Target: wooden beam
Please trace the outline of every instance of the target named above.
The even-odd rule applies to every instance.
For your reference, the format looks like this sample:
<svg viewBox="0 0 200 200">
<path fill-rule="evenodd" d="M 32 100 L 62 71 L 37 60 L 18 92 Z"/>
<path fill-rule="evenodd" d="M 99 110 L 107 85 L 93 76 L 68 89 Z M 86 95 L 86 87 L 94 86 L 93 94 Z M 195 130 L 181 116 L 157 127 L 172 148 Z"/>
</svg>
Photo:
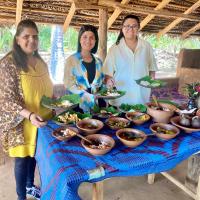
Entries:
<svg viewBox="0 0 200 200">
<path fill-rule="evenodd" d="M 108 20 L 108 29 L 109 29 L 120 14 L 121 14 L 122 10 L 120 8 L 116 8 L 113 13 Z M 121 3 L 122 5 L 127 4 L 128 4 L 130 0 L 122 0 Z"/>
<path fill-rule="evenodd" d="M 197 24 L 193 27 L 184 33 L 182 34 L 181 38 L 184 39 L 189 36 L 189 35 L 193 33 L 197 30 L 200 30 L 200 23 Z"/>
<path fill-rule="evenodd" d="M 142 21 L 141 20 L 140 26 L 140 30 L 146 26 L 155 16 L 156 15 L 150 14 Z M 159 10 L 163 8 L 171 1 L 173 0 L 163 0 L 162 2 L 157 5 L 154 9 L 155 10 Z"/>
<path fill-rule="evenodd" d="M 160 37 L 169 31 L 173 28 L 184 19 L 182 18 L 178 18 L 176 19 L 172 22 L 166 27 L 162 30 L 158 32 L 160 33 L 157 34 L 158 39 Z M 198 1 L 185 11 L 184 14 L 189 14 L 191 13 L 200 6 L 200 0 L 198 0 Z"/>
<path fill-rule="evenodd" d="M 16 27 L 21 20 L 21 17 L 23 5 L 23 0 L 17 0 L 16 14 Z"/>
<path fill-rule="evenodd" d="M 99 44 L 98 55 L 101 60 L 104 61 L 107 53 L 107 30 L 108 14 L 108 10 L 106 9 L 99 9 Z"/>
<path fill-rule="evenodd" d="M 74 15 L 76 8 L 75 3 L 73 2 L 70 9 L 65 21 L 63 27 L 63 32 L 66 32 L 67 28 L 68 28 L 71 21 Z"/>
<path fill-rule="evenodd" d="M 168 11 L 164 10 L 160 10 L 158 11 L 150 9 L 147 7 L 140 8 L 129 5 L 122 5 L 119 3 L 108 0 L 99 0 L 99 5 L 102 5 L 115 8 L 119 8 L 123 10 L 123 11 L 127 11 L 131 13 L 148 14 L 152 14 L 163 17 L 169 18 L 169 17 L 173 18 L 177 18 L 178 17 L 182 18 L 186 20 L 193 21 L 200 21 L 200 17 L 198 17 L 190 15 L 182 14 Z"/>
</svg>

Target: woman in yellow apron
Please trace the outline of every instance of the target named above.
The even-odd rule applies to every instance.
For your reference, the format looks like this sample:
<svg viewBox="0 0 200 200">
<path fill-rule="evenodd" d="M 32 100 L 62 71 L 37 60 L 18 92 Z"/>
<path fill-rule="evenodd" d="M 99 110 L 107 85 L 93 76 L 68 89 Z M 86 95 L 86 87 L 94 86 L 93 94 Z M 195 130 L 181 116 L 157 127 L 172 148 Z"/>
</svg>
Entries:
<svg viewBox="0 0 200 200">
<path fill-rule="evenodd" d="M 0 80 L 0 100 L 1 104 L 0 111 L 0 137 L 4 151 L 8 152 L 8 155 L 15 158 L 15 170 L 14 168 L 16 183 L 16 189 L 18 197 L 18 200 L 26 200 L 26 194 L 32 195 L 35 199 L 40 199 L 40 190 L 34 186 L 34 174 L 36 162 L 34 158 L 37 134 L 37 128 L 44 126 L 47 123 L 44 121 L 51 117 L 51 111 L 40 106 L 40 101 L 42 96 L 45 95 L 52 98 L 53 86 L 49 77 L 47 66 L 38 53 L 38 30 L 36 24 L 32 21 L 28 19 L 22 21 L 18 24 L 16 33 L 14 38 L 12 51 L 5 56 L 0 62 L 0 71 L 1 75 Z"/>
</svg>

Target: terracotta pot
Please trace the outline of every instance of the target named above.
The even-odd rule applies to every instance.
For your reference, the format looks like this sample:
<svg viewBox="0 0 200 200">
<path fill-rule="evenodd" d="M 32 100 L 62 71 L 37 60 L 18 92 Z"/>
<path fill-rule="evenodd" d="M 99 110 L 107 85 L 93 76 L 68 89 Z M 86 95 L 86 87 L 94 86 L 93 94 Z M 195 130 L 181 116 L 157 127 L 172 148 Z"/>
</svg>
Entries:
<svg viewBox="0 0 200 200">
<path fill-rule="evenodd" d="M 164 123 L 168 123 L 171 117 L 173 116 L 174 112 L 177 108 L 173 105 L 165 103 L 159 103 L 159 104 L 161 108 L 165 108 L 169 109 L 168 111 L 162 110 L 157 110 L 151 106 L 157 107 L 156 106 L 154 103 L 148 103 L 147 106 L 147 112 L 151 117 L 152 115 L 153 121 L 158 122 Z"/>
</svg>

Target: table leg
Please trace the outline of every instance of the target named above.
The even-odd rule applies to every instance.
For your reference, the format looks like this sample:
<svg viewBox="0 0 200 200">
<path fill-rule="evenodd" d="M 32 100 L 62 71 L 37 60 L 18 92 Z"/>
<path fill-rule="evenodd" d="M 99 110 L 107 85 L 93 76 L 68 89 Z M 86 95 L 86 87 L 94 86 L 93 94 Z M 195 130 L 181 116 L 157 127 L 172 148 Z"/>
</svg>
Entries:
<svg viewBox="0 0 200 200">
<path fill-rule="evenodd" d="M 93 195 L 92 200 L 103 200 L 103 181 L 98 182 L 94 183 L 93 184 Z"/>
<path fill-rule="evenodd" d="M 148 174 L 148 182 L 149 184 L 153 184 L 154 183 L 155 175 L 156 174 Z"/>
<path fill-rule="evenodd" d="M 200 200 L 200 175 L 198 178 L 198 182 L 196 190 L 196 200 Z"/>
</svg>

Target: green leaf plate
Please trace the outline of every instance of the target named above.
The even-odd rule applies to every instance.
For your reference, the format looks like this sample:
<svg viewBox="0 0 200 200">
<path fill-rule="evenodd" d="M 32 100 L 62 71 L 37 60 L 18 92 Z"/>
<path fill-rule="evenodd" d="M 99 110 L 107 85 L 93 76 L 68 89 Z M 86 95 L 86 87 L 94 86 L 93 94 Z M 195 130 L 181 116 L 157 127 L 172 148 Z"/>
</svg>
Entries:
<svg viewBox="0 0 200 200">
<path fill-rule="evenodd" d="M 96 94 L 98 98 L 109 99 L 116 99 L 121 97 L 125 95 L 127 93 L 124 91 L 115 90 L 112 92 L 118 93 L 118 95 L 117 96 L 109 95 L 106 94 L 108 90 L 105 88 L 102 89 Z"/>
<path fill-rule="evenodd" d="M 90 118 L 92 117 L 91 114 L 87 113 L 83 113 L 72 111 L 74 110 L 68 110 L 70 111 L 66 111 L 59 114 L 53 117 L 52 120 L 53 121 L 57 124 L 61 126 L 63 126 L 72 125 L 76 123 L 76 121 L 72 120 L 73 121 L 63 122 L 61 122 L 63 121 L 59 119 L 59 116 L 64 116 L 66 112 L 67 113 L 72 114 L 77 114 L 77 117 L 81 120 L 86 118 Z"/>
<path fill-rule="evenodd" d="M 93 115 L 94 115 L 100 118 L 107 118 L 113 116 L 117 116 L 121 113 L 119 111 L 112 106 L 106 107 L 102 107 L 100 108 L 99 106 L 95 105 L 92 111 Z M 105 113 L 100 113 L 103 111 L 105 111 Z"/>
<path fill-rule="evenodd" d="M 75 94 L 71 94 L 69 95 L 65 95 L 57 99 L 53 99 L 45 96 L 43 96 L 41 100 L 41 104 L 45 107 L 51 109 L 59 109 L 57 108 L 71 109 L 75 107 L 80 103 L 80 99 L 79 95 Z M 70 106 L 61 105 L 63 104 L 61 103 L 67 100 L 73 104 Z"/>
<path fill-rule="evenodd" d="M 157 88 L 166 86 L 167 83 L 161 80 L 155 80 L 150 77 L 150 76 L 146 76 L 142 78 L 137 80 L 136 81 L 137 84 L 143 87 L 150 88 Z"/>
</svg>

